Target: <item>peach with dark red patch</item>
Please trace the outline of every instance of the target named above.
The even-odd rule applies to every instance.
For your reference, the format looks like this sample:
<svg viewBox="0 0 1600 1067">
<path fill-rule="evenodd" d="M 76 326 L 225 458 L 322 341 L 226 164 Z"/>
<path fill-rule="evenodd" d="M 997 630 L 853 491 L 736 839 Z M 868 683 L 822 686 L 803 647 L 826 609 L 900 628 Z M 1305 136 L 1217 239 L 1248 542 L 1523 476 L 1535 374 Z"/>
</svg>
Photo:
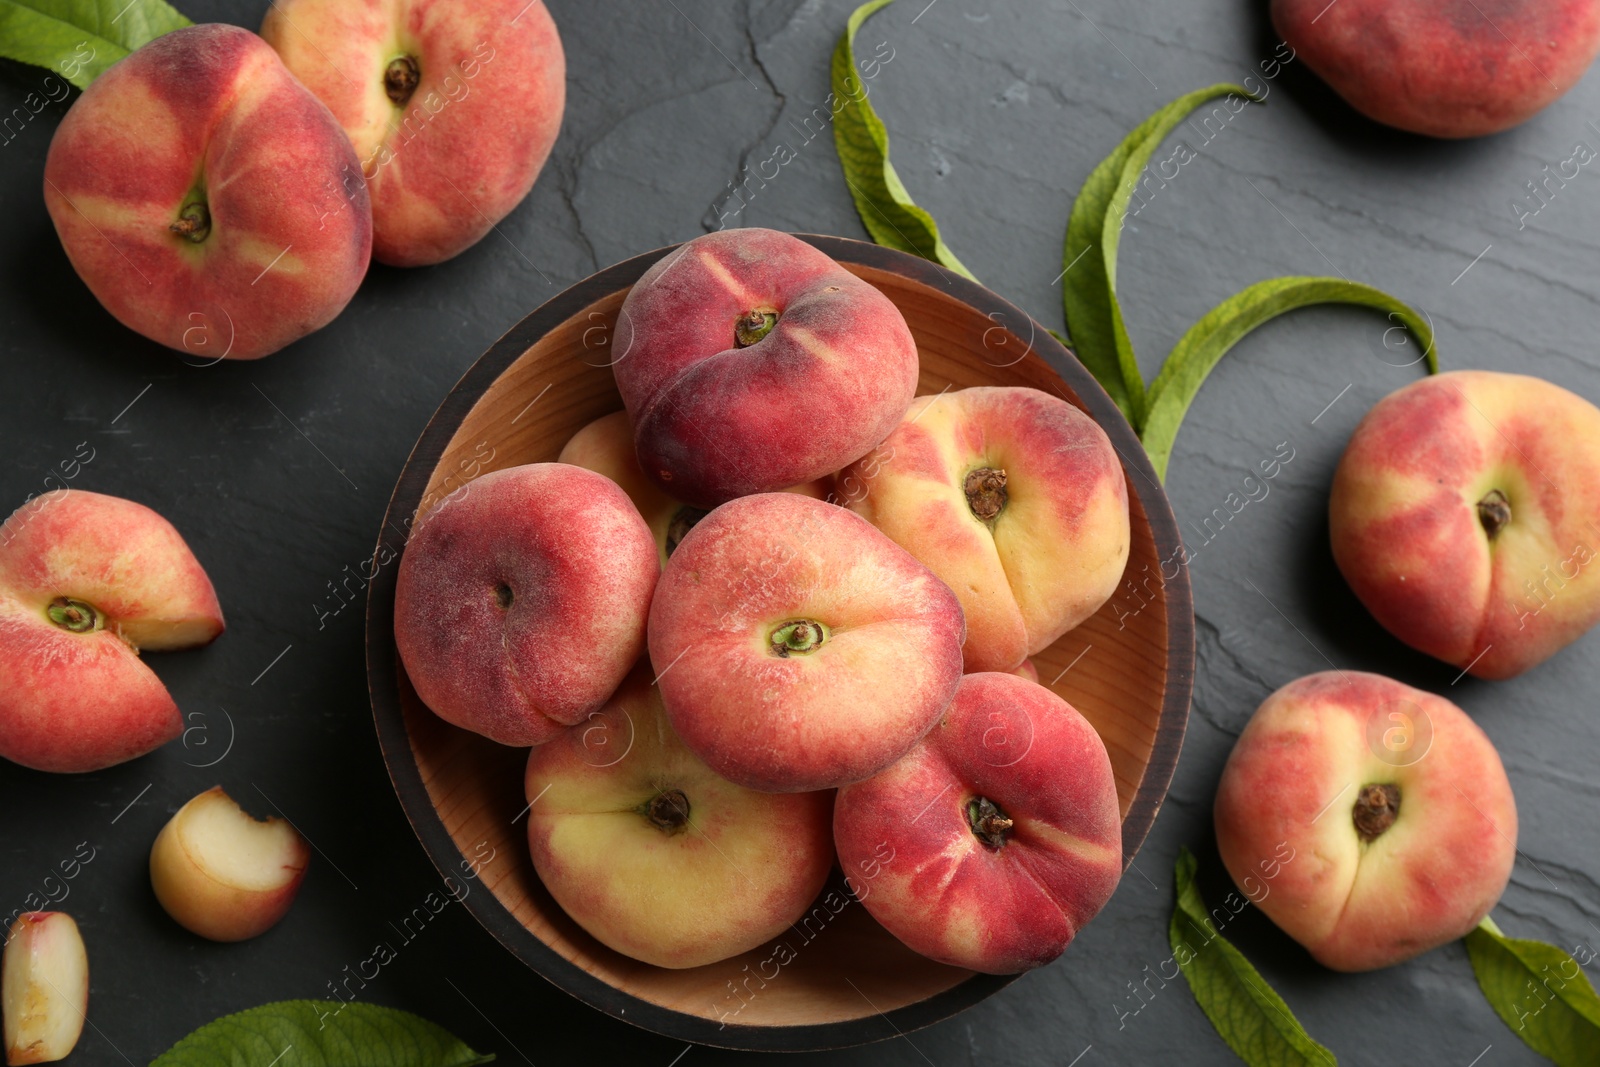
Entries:
<svg viewBox="0 0 1600 1067">
<path fill-rule="evenodd" d="M 558 739 L 531 751 L 525 779 L 529 808 L 528 835 L 534 866 L 546 888 L 571 918 L 604 944 L 635 959 L 670 969 L 700 966 L 754 949 L 785 932 L 811 906 L 833 866 L 830 792 L 771 794 L 740 788 L 717 775 L 681 742 L 668 721 L 646 660 L 605 706 Z"/>
<path fill-rule="evenodd" d="M 467 483 L 417 520 L 395 578 L 395 638 L 401 658 L 419 697 L 441 718 L 509 746 L 539 745 L 602 706 L 644 650 L 644 628 L 658 571 L 655 546 L 642 519 L 620 487 L 599 474 L 564 463 L 535 463 L 487 473 Z"/>
<path fill-rule="evenodd" d="M 1490 134 L 1521 123 L 1560 97 L 1582 77 L 1600 47 L 1600 6 L 1592 0 L 1329 0 L 1272 0 L 1272 22 L 1295 53 L 1354 108 L 1377 121 L 1405 130 L 1443 138 L 1461 138 Z"/>
<path fill-rule="evenodd" d="M 252 359 L 269 354 L 331 321 L 347 304 L 366 273 L 373 238 L 368 196 L 352 146 L 326 108 L 299 83 L 259 37 L 235 26 L 208 24 L 180 29 L 159 37 L 106 70 L 70 109 L 54 135 L 45 167 L 44 199 L 67 256 L 96 298 L 124 325 L 162 344 L 206 358 Z"/>
<path fill-rule="evenodd" d="M 35 769 L 60 772 L 90 772 L 143 755 L 180 735 L 184 720 L 163 684 L 140 658 L 140 652 L 188 648 L 207 644 L 224 630 L 224 620 L 211 581 L 177 530 L 153 510 L 129 500 L 78 490 L 56 490 L 29 501 L 0 526 L 0 756 Z"/>
<path fill-rule="evenodd" d="M 740 498 L 714 510 L 688 533 L 664 568 L 649 620 L 649 648 L 668 713 L 683 742 L 720 774 L 747 788 L 783 792 L 827 789 L 871 776 L 904 754 L 935 722 L 959 684 L 964 627 L 957 598 L 931 572 L 862 519 L 841 507 L 795 494 L 773 493 Z"/>
<path fill-rule="evenodd" d="M 684 244 L 650 268 L 628 292 L 617 321 L 614 374 L 633 426 L 641 469 L 673 497 L 705 509 L 742 495 L 775 491 L 825 477 L 866 453 L 894 428 L 914 394 L 918 373 L 917 349 L 903 317 L 889 298 L 817 249 L 787 234 L 747 227 L 709 234 Z"/>
<path fill-rule="evenodd" d="M 1127 488 L 1120 460 L 1104 431 L 1090 417 L 1066 401 L 1035 389 L 978 387 L 914 400 L 897 429 L 875 450 L 839 474 L 842 500 L 925 564 L 957 593 L 968 623 L 967 671 L 1010 671 L 1097 611 L 1118 587 L 1130 551 L 1130 529 Z"/>
<path fill-rule="evenodd" d="M 541 0 L 277 0 L 268 7 L 260 32 L 293 74 L 326 104 L 353 144 L 372 196 L 373 258 L 395 266 L 420 266 L 447 260 L 481 240 L 528 195 L 557 137 L 565 104 L 565 61 L 560 37 Z"/>
<path fill-rule="evenodd" d="M 1009 674 L 979 673 L 966 676 L 941 721 L 908 755 L 874 778 L 839 790 L 833 827 L 841 864 L 847 873 L 881 863 L 862 904 L 882 925 L 912 949 L 942 963 L 988 973 L 1015 973 L 1055 960 L 1110 898 L 1121 877 L 1122 857 L 1119 802 L 1108 754 L 1096 731 L 1071 705 L 1045 688 Z"/>
<path fill-rule="evenodd" d="M 1334 560 L 1360 600 L 1391 633 L 1413 647 L 1484 678 L 1508 678 L 1540 663 L 1585 633 L 1600 619 L 1600 460 L 1600 410 L 1582 398 L 1539 378 L 1481 371 L 1459 371 L 1419 380 L 1380 400 L 1357 427 L 1335 474 L 1329 508 Z"/>
<path fill-rule="evenodd" d="M 1273 921 L 1327 967 L 1344 972 L 1393 965 L 1468 934 L 1491 909 L 1506 886 L 1516 856 L 1517 818 L 1514 798 L 1499 756 L 1484 732 L 1451 702 L 1378 675 L 1347 671 L 1328 671 L 1300 678 L 1268 696 L 1241 733 L 1224 769 L 1213 809 L 1220 855 L 1239 888 Z"/>
</svg>

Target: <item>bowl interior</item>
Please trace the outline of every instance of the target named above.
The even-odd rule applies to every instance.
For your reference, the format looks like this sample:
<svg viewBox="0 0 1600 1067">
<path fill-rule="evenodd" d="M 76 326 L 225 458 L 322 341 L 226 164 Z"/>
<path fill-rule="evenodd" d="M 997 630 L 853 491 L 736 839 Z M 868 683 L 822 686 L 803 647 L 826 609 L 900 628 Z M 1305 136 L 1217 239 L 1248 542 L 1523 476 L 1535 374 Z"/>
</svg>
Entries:
<svg viewBox="0 0 1600 1067">
<path fill-rule="evenodd" d="M 607 949 L 568 919 L 540 884 L 528 857 L 524 826 L 523 751 L 505 748 L 438 720 L 419 700 L 395 657 L 393 671 L 408 752 L 384 752 L 392 764 L 408 755 L 433 810 L 461 857 L 493 856 L 478 877 L 513 920 L 562 960 L 599 982 L 581 984 L 591 992 L 609 987 L 624 997 L 597 1006 L 643 1025 L 668 1017 L 646 1006 L 698 1020 L 690 1039 L 748 1046 L 751 1028 L 821 1027 L 880 1016 L 930 1001 L 952 1003 L 947 1015 L 1009 981 L 936 964 L 906 949 L 833 885 L 782 946 L 768 946 L 720 963 L 681 972 L 652 967 Z M 1111 433 L 1129 471 L 1132 543 L 1125 585 L 1104 609 L 1035 658 L 1042 682 L 1073 704 L 1094 725 L 1110 752 L 1124 818 L 1124 856 L 1131 860 L 1165 792 L 1187 711 L 1192 630 L 1174 626 L 1168 612 L 1189 613 L 1187 579 L 1161 581 L 1160 560 L 1170 558 L 1177 538 L 1169 509 L 1123 422 Z M 407 522 L 482 473 L 524 463 L 554 460 L 565 442 L 586 423 L 623 407 L 610 370 L 614 324 L 627 284 L 586 294 L 593 299 L 544 329 L 466 408 L 421 490 L 420 504 L 388 519 Z M 905 315 L 920 349 L 922 395 L 977 385 L 1027 385 L 1062 396 L 1106 424 L 1115 414 L 1103 394 L 1081 398 L 1037 351 L 1049 347 L 1063 361 L 1072 358 L 1021 314 L 986 313 L 937 284 L 893 269 L 894 262 L 853 262 L 830 244 L 824 249 L 889 296 Z M 520 951 L 542 973 L 592 1002 L 596 1000 Z M 442 870 L 454 870 L 456 858 L 429 847 Z M 369 635 L 369 642 L 393 642 L 385 632 Z M 1074 363 L 1079 381 L 1093 384 Z"/>
</svg>

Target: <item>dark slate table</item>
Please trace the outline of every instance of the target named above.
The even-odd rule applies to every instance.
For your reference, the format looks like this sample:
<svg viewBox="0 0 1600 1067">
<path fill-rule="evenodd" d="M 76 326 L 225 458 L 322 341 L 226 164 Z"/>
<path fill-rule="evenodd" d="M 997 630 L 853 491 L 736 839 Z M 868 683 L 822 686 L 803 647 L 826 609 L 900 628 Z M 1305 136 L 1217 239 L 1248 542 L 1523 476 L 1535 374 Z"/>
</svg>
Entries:
<svg viewBox="0 0 1600 1067">
<path fill-rule="evenodd" d="M 40 202 L 43 157 L 65 105 L 53 104 L 0 148 L 2 512 L 19 505 L 61 461 L 92 453 L 73 485 L 148 502 L 176 523 L 215 579 L 230 630 L 209 650 L 151 658 L 196 729 L 155 755 L 98 774 L 60 778 L 0 765 L 0 902 L 9 913 L 85 840 L 96 850 L 62 904 L 82 923 L 94 967 L 90 1019 L 75 1062 L 139 1065 L 212 1017 L 276 999 L 326 995 L 438 881 L 402 814 L 379 757 L 366 697 L 360 605 L 340 608 L 331 591 L 371 553 L 389 491 L 414 439 L 447 389 L 492 340 L 557 290 L 614 261 L 730 223 L 863 236 L 827 134 L 804 143 L 803 119 L 828 93 L 827 63 L 850 6 L 839 0 L 603 4 L 552 0 L 569 58 L 569 104 L 561 138 L 535 192 L 494 235 L 453 262 L 423 271 L 375 267 L 351 306 L 332 326 L 263 362 L 198 368 L 117 326 L 73 275 Z M 1213 903 L 1226 887 L 1211 835 L 1210 799 L 1233 739 L 1263 696 L 1294 677 L 1329 666 L 1378 670 L 1448 695 L 1469 710 L 1498 744 L 1520 800 L 1522 850 L 1497 918 L 1506 931 L 1574 947 L 1600 944 L 1600 716 L 1594 712 L 1600 633 L 1516 681 L 1483 684 L 1406 650 L 1369 620 L 1334 571 L 1325 530 L 1329 480 L 1349 432 L 1373 401 L 1419 375 L 1377 314 L 1323 308 L 1300 312 L 1252 335 L 1213 373 L 1180 434 L 1167 488 L 1190 545 L 1199 634 L 1198 678 L 1186 746 L 1165 810 L 1115 899 L 1064 957 L 954 1020 L 880 1045 L 791 1062 L 1078 1065 L 1235 1062 L 1179 982 L 1145 981 L 1166 959 L 1173 862 L 1182 844 L 1196 849 Z M 1593 76 L 1525 127 L 1462 145 L 1423 141 L 1365 123 L 1292 62 L 1271 82 L 1269 99 L 1221 128 L 1182 127 L 1158 159 L 1183 140 L 1198 154 L 1130 220 L 1120 261 L 1125 316 L 1148 375 L 1192 321 L 1243 285 L 1277 274 L 1342 274 L 1383 287 L 1431 314 L 1445 365 L 1529 371 L 1599 399 L 1600 186 L 1581 173 L 1534 215 L 1513 206 L 1529 182 L 1600 137 L 1600 78 Z M 1090 168 L 1151 110 L 1191 88 L 1259 73 L 1278 45 L 1259 1 L 906 0 L 868 21 L 859 45 L 893 55 L 870 84 L 906 183 L 980 280 L 1059 329 L 1062 232 L 1073 195 Z M 448 908 L 361 991 L 361 999 L 419 1011 L 510 1063 L 702 1064 L 755 1058 L 662 1040 L 581 1006 L 514 961 L 460 908 Z M 1324 971 L 1251 909 L 1227 928 L 1307 1025 L 1347 1063 L 1539 1063 L 1482 1001 L 1458 944 L 1389 971 L 1349 978 Z M 298 905 L 267 937 L 218 946 L 187 935 L 163 916 L 147 885 L 148 844 L 178 804 L 219 781 L 250 808 L 289 815 L 318 849 Z M 1263 498 L 1210 534 L 1200 523 L 1283 441 L 1295 456 Z M 744 208 L 725 199 L 741 168 L 769 160 L 783 143 L 797 152 Z M 189 15 L 257 26 L 264 4 L 180 0 Z M 43 71 L 0 62 L 0 113 L 40 86 Z"/>
</svg>

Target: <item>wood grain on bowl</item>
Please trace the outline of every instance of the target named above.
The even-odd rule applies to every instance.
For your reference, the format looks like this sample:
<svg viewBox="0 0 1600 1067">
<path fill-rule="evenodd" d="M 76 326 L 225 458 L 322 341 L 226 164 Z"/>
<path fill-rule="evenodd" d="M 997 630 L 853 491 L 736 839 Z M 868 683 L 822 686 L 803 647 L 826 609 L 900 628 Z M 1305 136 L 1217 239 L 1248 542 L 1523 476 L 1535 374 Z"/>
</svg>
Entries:
<svg viewBox="0 0 1600 1067">
<path fill-rule="evenodd" d="M 524 754 L 445 724 L 419 702 L 395 656 L 392 636 L 393 566 L 382 569 L 370 585 L 367 634 L 369 679 L 382 752 L 408 816 L 441 872 L 460 878 L 465 858 L 492 855 L 479 874 L 484 891 L 469 895 L 465 904 L 496 937 L 540 974 L 577 997 L 619 1018 L 684 1040 L 752 1049 L 836 1048 L 894 1036 L 953 1015 L 1011 981 L 938 965 L 911 952 L 875 924 L 835 879 L 806 918 L 778 943 L 717 964 L 679 972 L 652 967 L 607 950 L 568 919 L 541 886 L 526 853 L 522 783 Z M 992 293 L 913 256 L 843 238 L 805 237 L 889 296 L 905 315 L 920 350 L 922 395 L 979 385 L 1027 385 L 1059 395 L 1097 419 L 1119 451 L 1127 473 L 1133 538 L 1125 584 L 1103 610 L 1034 658 L 1043 683 L 1076 706 L 1099 732 L 1111 756 L 1122 811 L 1124 861 L 1132 860 L 1165 796 L 1184 733 L 1193 672 L 1193 619 L 1187 573 L 1173 564 L 1180 542 L 1170 507 L 1135 435 L 1093 379 L 1042 327 Z M 611 372 L 616 316 L 628 287 L 668 248 L 621 263 L 565 291 L 512 329 L 471 368 L 434 415 L 403 471 L 385 520 L 389 548 L 418 515 L 488 471 L 554 458 L 583 425 L 622 406 Z"/>
</svg>

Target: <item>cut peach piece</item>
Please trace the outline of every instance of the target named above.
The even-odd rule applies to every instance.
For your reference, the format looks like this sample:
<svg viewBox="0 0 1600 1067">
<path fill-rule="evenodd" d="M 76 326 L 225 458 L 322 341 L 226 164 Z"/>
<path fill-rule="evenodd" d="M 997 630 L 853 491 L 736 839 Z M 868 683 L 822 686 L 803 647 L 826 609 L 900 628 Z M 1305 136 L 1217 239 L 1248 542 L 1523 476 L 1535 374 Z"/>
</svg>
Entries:
<svg viewBox="0 0 1600 1067">
<path fill-rule="evenodd" d="M 0 1006 L 6 1045 L 6 1062 L 11 1067 L 62 1060 L 74 1049 L 84 1027 L 89 989 L 88 963 L 84 944 L 76 923 L 68 914 L 57 912 L 32 912 L 21 914 L 11 927 L 0 970 Z"/>
<path fill-rule="evenodd" d="M 145 754 L 182 733 L 182 716 L 161 682 L 138 658 L 140 649 L 178 649 L 208 643 L 223 631 L 224 621 L 211 581 L 175 528 L 152 510 L 129 500 L 79 490 L 57 490 L 29 501 L 0 527 L 0 756 L 36 769 L 61 772 L 93 771 Z"/>
<path fill-rule="evenodd" d="M 295 828 L 285 820 L 275 816 L 259 821 L 244 811 L 219 785 L 192 798 L 169 820 L 152 846 L 149 864 L 152 887 L 166 913 L 188 930 L 213 941 L 232 942 L 259 936 L 283 918 L 298 892 L 310 859 L 310 848 Z"/>
</svg>

